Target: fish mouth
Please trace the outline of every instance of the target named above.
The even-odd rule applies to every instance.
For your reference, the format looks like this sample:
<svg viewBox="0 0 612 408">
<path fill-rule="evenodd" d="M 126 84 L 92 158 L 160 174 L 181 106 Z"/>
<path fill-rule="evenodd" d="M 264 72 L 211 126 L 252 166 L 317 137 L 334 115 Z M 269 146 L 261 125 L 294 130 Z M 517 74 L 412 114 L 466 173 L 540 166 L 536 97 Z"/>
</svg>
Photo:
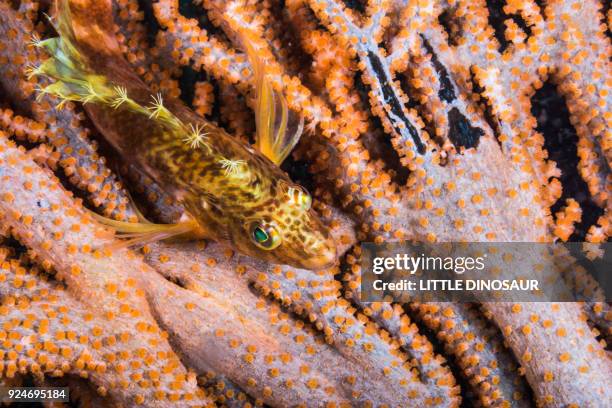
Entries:
<svg viewBox="0 0 612 408">
<path fill-rule="evenodd" d="M 319 270 L 326 269 L 336 264 L 337 260 L 337 252 L 335 246 L 331 245 L 323 248 L 323 249 L 312 254 L 306 259 L 301 260 L 301 267 L 305 269 L 314 270 Z"/>
</svg>

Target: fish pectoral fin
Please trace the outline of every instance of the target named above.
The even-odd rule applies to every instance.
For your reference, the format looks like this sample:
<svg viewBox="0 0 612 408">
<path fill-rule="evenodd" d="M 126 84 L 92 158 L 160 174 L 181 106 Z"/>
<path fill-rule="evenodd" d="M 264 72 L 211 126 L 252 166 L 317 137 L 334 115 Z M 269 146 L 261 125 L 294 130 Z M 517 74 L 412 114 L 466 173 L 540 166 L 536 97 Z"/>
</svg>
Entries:
<svg viewBox="0 0 612 408">
<path fill-rule="evenodd" d="M 177 237 L 202 238 L 203 233 L 198 223 L 194 220 L 190 219 L 173 224 L 135 223 L 114 220 L 95 213 L 91 212 L 92 216 L 100 223 L 113 229 L 115 233 L 115 237 L 121 240 L 107 246 L 108 249 L 116 249 L 136 246 L 140 246 L 159 241 Z"/>
<path fill-rule="evenodd" d="M 258 150 L 276 164 L 280 165 L 290 153 L 300 139 L 304 123 L 303 117 L 288 109 L 287 101 L 282 94 L 274 90 L 271 82 L 266 76 L 264 63 L 253 47 L 246 34 L 242 33 L 242 42 L 245 48 L 254 73 L 256 90 L 256 143 Z"/>
</svg>

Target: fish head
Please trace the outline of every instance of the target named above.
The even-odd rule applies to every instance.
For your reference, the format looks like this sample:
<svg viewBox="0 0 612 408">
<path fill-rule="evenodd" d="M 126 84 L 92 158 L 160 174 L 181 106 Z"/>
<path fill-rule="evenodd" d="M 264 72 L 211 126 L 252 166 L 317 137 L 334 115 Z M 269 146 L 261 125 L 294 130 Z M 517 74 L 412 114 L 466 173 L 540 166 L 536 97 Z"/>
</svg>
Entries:
<svg viewBox="0 0 612 408">
<path fill-rule="evenodd" d="M 245 217 L 234 217 L 237 225 L 230 229 L 232 244 L 240 251 L 249 255 L 275 263 L 290 265 L 301 269 L 318 270 L 329 267 L 335 263 L 337 258 L 336 246 L 326 227 L 321 221 L 318 215 L 312 207 L 312 200 L 308 192 L 302 187 L 289 181 L 282 180 L 273 186 L 268 199 L 253 206 L 243 213 L 249 215 Z"/>
</svg>

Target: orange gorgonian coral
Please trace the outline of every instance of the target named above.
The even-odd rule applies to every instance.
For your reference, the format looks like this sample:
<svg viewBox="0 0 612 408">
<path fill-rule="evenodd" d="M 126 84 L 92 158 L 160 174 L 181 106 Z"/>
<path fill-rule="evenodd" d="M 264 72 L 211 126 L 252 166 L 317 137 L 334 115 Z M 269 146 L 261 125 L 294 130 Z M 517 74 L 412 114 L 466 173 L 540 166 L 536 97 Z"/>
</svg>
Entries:
<svg viewBox="0 0 612 408">
<path fill-rule="evenodd" d="M 305 120 L 307 131 L 284 168 L 295 181 L 308 187 L 341 252 L 338 265 L 324 271 L 308 271 L 248 258 L 213 242 L 160 242 L 135 250 L 113 249 L 114 236 L 94 219 L 86 208 L 124 222 L 138 220 L 139 209 L 158 222 L 172 222 L 181 217 L 182 208 L 140 170 L 113 154 L 79 105 L 36 92 L 47 84 L 31 72 L 47 57 L 32 43 L 56 35 L 43 13 L 54 15 L 53 1 L 0 1 L 0 385 L 69 386 L 75 403 L 84 406 L 403 406 L 606 407 L 612 399 L 612 366 L 606 341 L 612 338 L 612 314 L 607 303 L 366 303 L 360 298 L 360 243 L 411 240 L 423 242 L 549 242 L 583 238 L 593 244 L 608 241 L 611 232 L 612 82 L 609 7 L 595 0 L 410 0 L 386 1 L 294 0 L 278 1 L 100 0 L 112 9 L 116 35 L 126 60 L 153 91 L 180 98 L 197 112 L 247 143 L 253 134 L 254 78 L 238 33 L 248 33 L 274 87 Z M 563 131 L 545 121 L 547 115 L 567 119 Z M 555 99 L 563 109 L 550 110 Z"/>
</svg>

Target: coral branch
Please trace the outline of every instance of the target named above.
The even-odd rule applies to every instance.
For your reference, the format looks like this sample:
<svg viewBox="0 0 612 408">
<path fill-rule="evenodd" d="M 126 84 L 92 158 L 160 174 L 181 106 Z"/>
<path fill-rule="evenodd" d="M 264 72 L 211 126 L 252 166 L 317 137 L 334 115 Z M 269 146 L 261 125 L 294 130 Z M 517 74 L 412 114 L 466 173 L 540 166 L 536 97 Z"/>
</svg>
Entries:
<svg viewBox="0 0 612 408">
<path fill-rule="evenodd" d="M 108 165 L 92 139 L 99 137 L 74 103 L 62 104 L 47 93 L 35 99 L 38 78 L 27 78 L 42 62 L 33 33 L 43 38 L 52 29 L 40 11 L 53 11 L 48 1 L 0 1 L 0 302 L 0 383 L 20 384 L 31 375 L 39 385 L 69 385 L 83 404 L 165 406 L 172 400 L 179 405 L 276 406 L 457 406 L 462 400 L 481 406 L 597 406 L 610 399 L 612 367 L 603 339 L 610 341 L 612 315 L 597 285 L 578 268 L 560 272 L 556 265 L 545 265 L 552 280 L 562 277 L 575 284 L 588 303 L 484 303 L 481 307 L 443 303 L 416 304 L 368 303 L 360 298 L 360 243 L 365 241 L 472 242 L 549 242 L 572 239 L 578 229 L 592 243 L 606 242 L 612 232 L 610 219 L 611 145 L 610 13 L 596 0 L 505 1 L 451 0 L 334 1 L 330 0 L 245 1 L 113 1 L 114 33 L 127 60 L 159 97 L 180 95 L 198 112 L 247 143 L 253 134 L 254 80 L 242 43 L 247 37 L 263 62 L 275 91 L 284 96 L 291 110 L 303 117 L 309 130 L 283 168 L 313 192 L 315 205 L 345 252 L 339 265 L 324 271 L 307 271 L 253 260 L 214 243 L 159 243 L 143 248 L 144 256 L 116 247 L 109 231 L 96 224 L 67 188 L 109 217 L 136 220 L 138 214 L 111 168 L 121 167 L 135 202 L 156 222 L 178 222 L 183 210 L 139 169 L 111 151 Z M 530 99 L 545 83 L 552 84 L 565 101 L 577 137 L 576 177 L 585 181 L 584 191 L 574 191 L 546 150 L 550 136 L 538 133 Z M 424 334 L 435 336 L 443 347 L 437 351 Z M 584 201 L 599 209 L 591 215 Z"/>
<path fill-rule="evenodd" d="M 165 400 L 181 400 L 184 406 L 206 404 L 206 397 L 196 385 L 195 375 L 187 371 L 171 348 L 155 320 L 147 303 L 144 289 L 155 279 L 166 292 L 172 286 L 126 250 L 112 254 L 103 249 L 106 233 L 66 193 L 57 180 L 40 168 L 4 136 L 0 134 L 0 211 L 2 223 L 10 227 L 14 236 L 32 249 L 32 255 L 44 268 L 55 271 L 54 277 L 65 284 L 50 285 L 37 278 L 36 270 L 29 271 L 15 263 L 4 263 L 3 276 L 10 285 L 3 285 L 3 314 L 18 316 L 24 308 L 29 308 L 28 320 L 17 319 L 18 325 L 10 324 L 9 341 L 4 343 L 5 353 L 4 375 L 10 377 L 19 371 L 56 376 L 71 374 L 88 378 L 96 384 L 99 394 L 110 392 L 115 401 L 133 404 L 147 401 L 150 406 L 165 406 Z M 30 339 L 25 348 L 16 341 L 22 338 Z M 11 186 L 24 186 L 18 192 L 12 191 Z"/>
<path fill-rule="evenodd" d="M 204 296 L 210 296 L 214 292 L 231 292 L 233 297 L 239 287 L 250 281 L 265 294 L 271 294 L 295 311 L 301 314 L 318 328 L 335 351 L 337 358 L 342 357 L 346 371 L 337 368 L 329 380 L 335 379 L 337 388 L 326 400 L 337 394 L 352 404 L 389 400 L 400 401 L 407 395 L 406 404 L 436 403 L 442 406 L 453 406 L 457 404 L 453 377 L 439 365 L 439 357 L 432 356 L 431 345 L 422 337 L 422 343 L 412 343 L 402 345 L 410 354 L 419 356 L 415 364 L 405 360 L 407 356 L 395 349 L 399 346 L 365 316 L 354 316 L 354 311 L 345 300 L 338 298 L 338 288 L 331 271 L 315 273 L 290 268 L 266 265 L 231 253 L 214 257 L 205 254 L 224 253 L 217 245 L 209 245 L 204 253 L 195 245 L 179 246 L 154 246 L 148 250 L 147 259 L 168 278 L 180 282 L 184 287 Z M 304 325 L 298 321 L 294 328 L 289 318 L 278 315 L 279 311 L 265 311 L 266 299 L 254 300 L 263 311 L 261 318 L 274 324 L 279 319 L 279 333 L 297 342 L 293 346 L 289 343 L 286 347 L 301 347 L 302 341 L 306 342 L 306 348 L 296 355 L 320 355 L 330 349 L 307 340 L 314 335 L 307 332 L 300 334 L 299 328 Z M 438 386 L 432 389 L 420 381 L 410 369 L 414 366 L 420 371 L 423 365 L 429 368 L 428 378 Z M 263 381 L 275 392 L 264 402 L 284 405 L 277 392 L 279 385 L 265 382 L 263 377 L 258 383 Z M 257 391 L 242 380 L 236 380 L 234 374 L 227 376 L 251 394 L 261 395 L 261 390 Z M 281 395 L 292 392 L 301 380 L 293 377 L 291 390 L 283 390 L 286 385 L 280 385 Z M 386 384 L 381 389 L 365 380 L 369 375 Z M 327 363 L 324 367 L 309 360 L 307 364 L 316 364 L 322 375 L 328 372 Z M 330 355 L 324 359 L 332 366 L 336 364 Z M 210 277 L 221 272 L 223 281 Z M 194 367 L 201 367 L 201 363 L 193 362 Z M 237 283 L 232 279 L 241 279 L 243 283 Z M 413 348 L 422 349 L 413 353 Z M 271 359 L 271 367 L 276 367 Z"/>
<path fill-rule="evenodd" d="M 542 405 L 559 406 L 574 404 L 578 406 L 589 404 L 594 395 L 597 400 L 606 400 L 610 398 L 610 387 L 606 385 L 612 375 L 612 369 L 608 355 L 591 334 L 579 305 L 574 303 L 522 303 L 518 304 L 494 303 L 485 306 L 503 332 L 506 340 L 515 353 L 536 396 L 536 402 Z M 574 316 L 582 316 L 579 320 Z"/>
</svg>

